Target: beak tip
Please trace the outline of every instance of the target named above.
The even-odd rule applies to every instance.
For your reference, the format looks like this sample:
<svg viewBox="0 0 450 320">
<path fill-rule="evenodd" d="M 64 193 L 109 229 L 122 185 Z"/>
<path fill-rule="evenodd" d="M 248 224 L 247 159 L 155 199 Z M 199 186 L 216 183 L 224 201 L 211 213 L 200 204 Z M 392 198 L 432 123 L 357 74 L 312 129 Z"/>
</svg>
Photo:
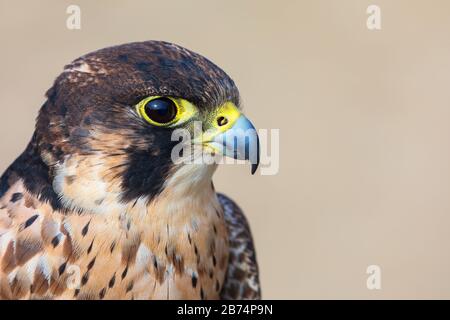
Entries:
<svg viewBox="0 0 450 320">
<path fill-rule="evenodd" d="M 258 168 L 258 164 L 251 164 L 251 173 L 253 176 L 256 172 Z"/>
</svg>

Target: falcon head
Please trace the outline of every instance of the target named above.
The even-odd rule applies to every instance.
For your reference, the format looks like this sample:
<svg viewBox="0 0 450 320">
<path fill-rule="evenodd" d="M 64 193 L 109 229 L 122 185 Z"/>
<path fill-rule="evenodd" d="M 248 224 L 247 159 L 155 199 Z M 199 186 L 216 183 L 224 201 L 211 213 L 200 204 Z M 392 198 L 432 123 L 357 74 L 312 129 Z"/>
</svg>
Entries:
<svg viewBox="0 0 450 320">
<path fill-rule="evenodd" d="M 47 94 L 47 100 L 40 112 L 33 141 L 38 155 L 49 169 L 49 179 L 58 197 L 66 207 L 80 210 L 98 208 L 112 201 L 128 202 L 143 199 L 149 201 L 158 195 L 171 181 L 193 186 L 186 189 L 192 192 L 211 182 L 211 177 L 217 165 L 193 161 L 189 164 L 173 161 L 173 150 L 181 141 L 172 138 L 175 130 L 183 129 L 194 136 L 195 124 L 201 124 L 201 136 L 189 142 L 194 151 L 189 157 L 198 158 L 200 153 L 221 154 L 240 159 L 252 160 L 252 173 L 256 171 L 259 161 L 259 143 L 256 134 L 248 135 L 242 140 L 237 137 L 237 132 L 256 132 L 250 121 L 241 113 L 238 90 L 230 77 L 216 65 L 200 55 L 173 44 L 156 41 L 146 41 L 107 48 L 86 55 L 74 61 L 66 67 Z"/>
</svg>

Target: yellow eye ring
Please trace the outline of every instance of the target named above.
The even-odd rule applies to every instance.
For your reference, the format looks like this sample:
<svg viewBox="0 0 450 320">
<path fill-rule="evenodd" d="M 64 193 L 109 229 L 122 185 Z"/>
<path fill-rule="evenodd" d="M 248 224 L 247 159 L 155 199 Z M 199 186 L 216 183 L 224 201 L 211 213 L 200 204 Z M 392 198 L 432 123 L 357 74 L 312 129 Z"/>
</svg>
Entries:
<svg viewBox="0 0 450 320">
<path fill-rule="evenodd" d="M 179 108 L 176 102 L 172 99 L 166 97 L 154 96 L 155 97 L 150 97 L 143 100 L 137 105 L 137 110 L 140 116 L 146 120 L 149 123 L 156 126 L 168 126 L 176 122 L 179 115 Z"/>
<path fill-rule="evenodd" d="M 196 108 L 189 102 L 187 100 L 176 98 L 160 96 L 153 96 L 144 99 L 136 105 L 136 109 L 139 115 L 150 124 L 161 127 L 168 127 L 176 124 L 180 124 L 191 118 L 196 112 Z"/>
</svg>

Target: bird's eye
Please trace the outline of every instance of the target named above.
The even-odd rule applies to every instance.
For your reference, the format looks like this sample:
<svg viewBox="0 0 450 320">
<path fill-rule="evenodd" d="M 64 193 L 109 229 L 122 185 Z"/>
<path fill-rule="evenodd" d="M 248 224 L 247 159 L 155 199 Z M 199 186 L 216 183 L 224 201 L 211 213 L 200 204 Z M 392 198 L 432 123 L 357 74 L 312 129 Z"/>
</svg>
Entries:
<svg viewBox="0 0 450 320">
<path fill-rule="evenodd" d="M 150 96 L 140 101 L 136 106 L 136 110 L 139 115 L 151 125 L 162 127 L 168 127 L 179 126 L 192 119 L 198 113 L 198 109 L 193 104 L 186 100 L 178 97 Z"/>
<path fill-rule="evenodd" d="M 164 97 L 159 97 L 151 99 L 147 99 L 141 102 L 138 106 L 138 110 L 142 117 L 148 122 L 154 125 L 163 126 L 171 124 L 176 120 L 178 112 L 178 108 L 176 103 L 172 99 Z"/>
</svg>

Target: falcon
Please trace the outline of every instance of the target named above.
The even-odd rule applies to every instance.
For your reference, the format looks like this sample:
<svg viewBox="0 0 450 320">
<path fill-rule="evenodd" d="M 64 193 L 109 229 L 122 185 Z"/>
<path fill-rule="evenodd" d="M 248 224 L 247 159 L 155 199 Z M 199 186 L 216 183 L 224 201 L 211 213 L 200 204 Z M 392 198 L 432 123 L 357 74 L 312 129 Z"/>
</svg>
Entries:
<svg viewBox="0 0 450 320">
<path fill-rule="evenodd" d="M 216 193 L 212 180 L 218 162 L 196 161 L 174 161 L 173 151 L 180 142 L 172 138 L 175 130 L 194 131 L 195 123 L 201 123 L 201 134 L 185 143 L 193 152 L 180 152 L 180 159 L 198 160 L 202 155 L 226 156 L 250 161 L 253 174 L 259 164 L 259 142 L 256 134 L 237 139 L 238 130 L 256 131 L 250 121 L 242 114 L 238 89 L 232 79 L 221 69 L 203 56 L 171 43 L 156 41 L 145 41 L 106 48 L 87 54 L 67 65 L 46 94 L 47 98 L 39 113 L 34 134 L 24 152 L 14 161 L 0 179 L 0 299 L 259 299 L 261 295 L 256 257 L 250 229 L 244 214 L 234 202 L 224 195 Z"/>
</svg>

